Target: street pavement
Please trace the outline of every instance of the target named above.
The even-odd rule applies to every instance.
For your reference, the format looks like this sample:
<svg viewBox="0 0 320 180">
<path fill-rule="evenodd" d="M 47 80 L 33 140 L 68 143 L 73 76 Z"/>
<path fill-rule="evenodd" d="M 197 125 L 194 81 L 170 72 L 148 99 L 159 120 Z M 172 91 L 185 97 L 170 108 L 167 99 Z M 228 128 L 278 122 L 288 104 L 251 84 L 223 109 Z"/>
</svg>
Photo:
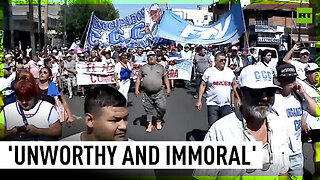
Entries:
<svg viewBox="0 0 320 180">
<path fill-rule="evenodd" d="M 151 133 L 147 133 L 145 130 L 147 126 L 146 117 L 141 101 L 142 97 L 141 94 L 137 99 L 134 95 L 133 91 L 129 91 L 129 111 L 127 133 L 128 137 L 136 141 L 177 141 L 198 140 L 202 140 L 208 128 L 207 119 L 207 109 L 205 105 L 205 101 L 203 101 L 203 107 L 199 112 L 195 107 L 196 99 L 193 98 L 192 90 L 187 90 L 183 88 L 176 88 L 167 99 L 167 111 L 164 117 L 165 122 L 161 131 L 154 129 Z M 65 123 L 63 126 L 63 133 L 62 138 L 85 130 L 86 128 L 84 121 L 84 98 L 75 95 L 72 99 L 67 99 L 74 117 L 78 120 L 69 128 Z M 306 179 L 311 179 L 310 175 L 314 172 L 312 159 L 313 151 L 310 143 L 305 143 L 303 147 Z M 164 176 L 179 175 L 188 176 L 192 174 L 192 170 L 156 170 L 154 174 Z"/>
</svg>

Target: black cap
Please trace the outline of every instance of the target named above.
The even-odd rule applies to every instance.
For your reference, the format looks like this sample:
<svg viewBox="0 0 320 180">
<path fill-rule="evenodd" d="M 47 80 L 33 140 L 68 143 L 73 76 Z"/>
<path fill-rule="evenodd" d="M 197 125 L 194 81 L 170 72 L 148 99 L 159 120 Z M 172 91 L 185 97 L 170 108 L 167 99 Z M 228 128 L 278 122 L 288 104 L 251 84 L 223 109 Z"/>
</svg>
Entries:
<svg viewBox="0 0 320 180">
<path fill-rule="evenodd" d="M 291 64 L 287 63 L 283 64 L 282 64 L 277 67 L 277 76 L 280 77 L 292 77 L 297 76 L 297 74 L 295 66 Z"/>
</svg>

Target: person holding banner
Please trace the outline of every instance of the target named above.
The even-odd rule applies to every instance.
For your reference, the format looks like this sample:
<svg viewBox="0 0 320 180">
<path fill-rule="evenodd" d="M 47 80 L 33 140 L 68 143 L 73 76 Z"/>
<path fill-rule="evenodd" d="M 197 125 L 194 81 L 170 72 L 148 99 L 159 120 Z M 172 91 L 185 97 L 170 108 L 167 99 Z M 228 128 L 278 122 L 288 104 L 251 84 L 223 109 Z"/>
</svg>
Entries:
<svg viewBox="0 0 320 180">
<path fill-rule="evenodd" d="M 193 172 L 193 176 L 197 179 L 208 179 L 206 176 L 214 176 L 209 179 L 259 179 L 259 176 L 264 176 L 260 179 L 278 179 L 279 178 L 274 176 L 288 176 L 289 162 L 288 148 L 289 138 L 287 133 L 286 126 L 282 119 L 273 112 L 271 108 L 274 103 L 276 89 L 281 88 L 273 84 L 273 75 L 269 68 L 263 66 L 249 65 L 243 69 L 239 77 L 239 87 L 235 88 L 239 96 L 242 104 L 241 104 L 239 113 L 232 113 L 222 118 L 212 125 L 205 137 L 204 141 L 211 141 L 215 142 L 220 141 L 231 142 L 238 143 L 236 142 L 262 141 L 262 157 L 255 157 L 258 158 L 262 158 L 263 163 L 261 169 L 198 169 Z M 238 177 L 240 176 L 248 176 L 246 177 Z"/>
<path fill-rule="evenodd" d="M 231 102 L 231 88 L 234 88 L 236 84 L 237 84 L 235 80 L 235 76 L 233 72 L 229 67 L 225 67 L 226 63 L 226 57 L 224 53 L 219 53 L 215 55 L 215 66 L 208 68 L 204 73 L 202 77 L 202 81 L 199 90 L 199 95 L 198 100 L 196 104 L 196 107 L 199 111 L 202 107 L 202 95 L 207 88 L 206 94 L 207 94 L 206 102 L 208 110 L 208 121 L 209 127 L 218 120 L 232 112 L 230 104 Z"/>
<path fill-rule="evenodd" d="M 192 61 L 194 56 L 194 55 L 193 51 L 190 51 L 190 47 L 189 44 L 185 44 L 184 49 L 185 50 L 181 51 L 181 58 L 184 59 L 189 60 L 187 61 Z M 184 80 L 184 88 L 188 90 L 190 89 L 190 80 Z"/>
<path fill-rule="evenodd" d="M 138 98 L 140 91 L 140 85 L 141 87 L 143 97 L 142 102 L 147 115 L 148 126 L 146 130 L 149 133 L 151 133 L 154 127 L 152 123 L 152 118 L 154 115 L 157 119 L 156 128 L 161 131 L 162 127 L 163 118 L 166 111 L 166 99 L 165 95 L 163 91 L 163 82 L 164 80 L 167 90 L 167 96 L 171 94 L 170 85 L 166 71 L 162 65 L 156 63 L 156 55 L 153 51 L 149 51 L 147 55 L 148 60 L 148 64 L 143 65 L 140 70 L 136 80 L 135 89 L 135 94 Z M 154 114 L 154 110 L 156 110 L 156 114 Z"/>
<path fill-rule="evenodd" d="M 127 54 L 123 53 L 121 54 L 120 55 L 120 60 L 115 66 L 115 72 L 114 79 L 115 77 L 116 86 L 120 92 L 124 95 L 127 100 L 128 100 L 128 94 L 130 86 L 130 79 L 132 71 L 132 67 L 128 61 L 128 57 Z"/>
</svg>

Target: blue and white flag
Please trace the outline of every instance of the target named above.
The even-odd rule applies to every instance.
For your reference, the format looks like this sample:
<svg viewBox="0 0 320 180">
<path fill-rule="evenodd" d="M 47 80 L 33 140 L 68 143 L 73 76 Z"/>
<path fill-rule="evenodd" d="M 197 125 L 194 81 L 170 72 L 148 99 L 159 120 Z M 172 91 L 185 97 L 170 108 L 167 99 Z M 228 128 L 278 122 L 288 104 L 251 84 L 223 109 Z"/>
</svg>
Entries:
<svg viewBox="0 0 320 180">
<path fill-rule="evenodd" d="M 179 42 L 197 44 L 215 44 L 217 45 L 229 43 L 236 41 L 243 34 L 244 30 L 244 25 L 242 9 L 240 4 L 235 4 L 230 11 L 225 14 L 221 19 L 214 24 L 209 26 L 201 26 L 195 25 L 181 18 L 177 15 L 170 11 L 165 11 L 159 26 L 158 29 L 157 36 L 168 39 L 177 41 Z"/>
<path fill-rule="evenodd" d="M 92 13 L 91 19 L 88 30 L 85 44 L 84 48 L 91 50 L 95 46 L 102 46 L 102 45 L 106 46 L 115 45 L 123 47 L 130 48 L 143 47 L 143 48 L 152 46 L 156 39 L 152 34 L 146 34 L 145 29 L 146 25 L 145 24 L 145 8 L 142 9 L 133 14 L 127 16 L 123 18 L 116 19 L 112 21 L 105 21 L 101 20 Z"/>
</svg>

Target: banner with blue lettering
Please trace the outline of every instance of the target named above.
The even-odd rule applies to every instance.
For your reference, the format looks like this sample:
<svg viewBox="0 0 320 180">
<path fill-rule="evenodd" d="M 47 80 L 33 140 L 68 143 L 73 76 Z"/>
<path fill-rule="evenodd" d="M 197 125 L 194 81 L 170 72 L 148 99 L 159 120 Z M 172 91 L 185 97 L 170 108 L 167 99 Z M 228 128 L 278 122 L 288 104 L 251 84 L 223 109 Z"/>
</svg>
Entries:
<svg viewBox="0 0 320 180">
<path fill-rule="evenodd" d="M 168 39 L 173 40 L 180 42 L 196 44 L 213 44 L 218 45 L 222 44 L 231 43 L 239 39 L 244 31 L 244 26 L 242 9 L 240 4 L 235 4 L 230 11 L 225 14 L 221 19 L 212 25 L 208 26 L 201 26 L 195 25 L 181 18 L 177 15 L 170 11 L 165 11 L 157 31 L 157 36 Z"/>
<path fill-rule="evenodd" d="M 186 80 L 190 81 L 191 80 L 192 66 L 192 61 L 183 59 L 176 59 L 172 60 L 168 60 L 169 67 L 167 73 L 169 79 L 179 79 Z"/>
<path fill-rule="evenodd" d="M 115 45 L 128 48 L 144 47 L 149 47 L 153 44 L 156 39 L 154 37 L 151 33 L 147 34 L 145 31 L 145 8 L 142 9 L 133 14 L 127 16 L 123 18 L 116 19 L 112 21 L 105 21 L 101 20 L 92 13 L 91 19 L 88 30 L 85 44 L 84 48 L 91 50 L 95 46 L 102 46 L 102 45 L 106 46 Z"/>
</svg>

